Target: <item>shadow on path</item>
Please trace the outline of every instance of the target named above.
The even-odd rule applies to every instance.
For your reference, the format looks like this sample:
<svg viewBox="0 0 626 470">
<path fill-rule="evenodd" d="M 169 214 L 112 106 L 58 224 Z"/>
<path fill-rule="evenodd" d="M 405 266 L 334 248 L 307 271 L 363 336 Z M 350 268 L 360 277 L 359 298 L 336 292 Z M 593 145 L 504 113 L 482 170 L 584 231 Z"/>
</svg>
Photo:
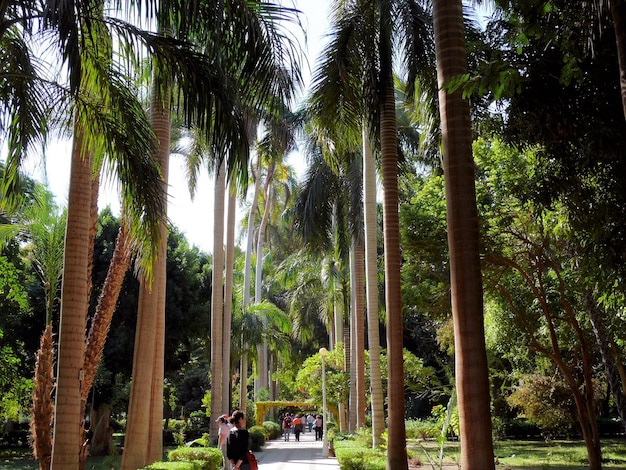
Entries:
<svg viewBox="0 0 626 470">
<path fill-rule="evenodd" d="M 259 470 L 339 470 L 340 468 L 336 458 L 332 457 L 323 458 L 322 453 L 322 441 L 315 441 L 315 432 L 308 432 L 300 435 L 300 441 L 295 441 L 295 436 L 292 434 L 289 441 L 284 441 L 282 437 L 276 440 L 268 441 L 265 445 L 262 451 L 255 453 L 259 464 Z"/>
</svg>

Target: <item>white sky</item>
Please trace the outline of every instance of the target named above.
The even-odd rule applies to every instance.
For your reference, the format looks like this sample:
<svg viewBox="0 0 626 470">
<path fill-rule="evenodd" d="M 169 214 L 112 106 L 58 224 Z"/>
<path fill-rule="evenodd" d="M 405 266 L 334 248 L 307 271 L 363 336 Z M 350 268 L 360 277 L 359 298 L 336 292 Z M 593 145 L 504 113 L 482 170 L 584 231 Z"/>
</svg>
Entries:
<svg viewBox="0 0 626 470">
<path fill-rule="evenodd" d="M 170 159 L 169 175 L 170 195 L 168 202 L 168 217 L 179 230 L 185 233 L 189 243 L 208 253 L 213 252 L 213 183 L 205 172 L 200 176 L 194 201 L 191 200 L 184 175 L 182 157 L 173 154 Z M 296 7 L 302 11 L 301 19 L 307 34 L 307 42 L 301 42 L 309 63 L 302 65 L 305 87 L 309 85 L 311 72 L 315 65 L 317 57 L 324 42 L 323 37 L 328 31 L 328 20 L 332 0 L 294 0 Z M 71 142 L 57 142 L 50 145 L 46 151 L 46 155 L 49 188 L 57 197 L 59 204 L 66 205 L 69 185 L 69 177 Z M 102 183 L 99 205 L 101 209 L 109 205 L 115 214 L 119 214 L 119 203 L 116 194 L 117 190 L 115 182 L 105 179 Z M 33 161 L 29 172 L 37 179 L 44 181 L 42 165 Z M 290 163 L 296 168 L 302 168 L 302 156 L 295 153 L 289 156 Z"/>
</svg>

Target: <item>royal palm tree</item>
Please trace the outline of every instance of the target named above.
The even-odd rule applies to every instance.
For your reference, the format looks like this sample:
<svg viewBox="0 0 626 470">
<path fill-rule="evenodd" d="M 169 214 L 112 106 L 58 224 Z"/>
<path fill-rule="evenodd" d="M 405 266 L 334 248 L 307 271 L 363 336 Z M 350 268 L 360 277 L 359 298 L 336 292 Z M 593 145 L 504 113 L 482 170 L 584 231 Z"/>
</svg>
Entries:
<svg viewBox="0 0 626 470">
<path fill-rule="evenodd" d="M 394 43 L 405 48 L 401 56 L 404 61 L 408 82 L 413 83 L 419 70 L 429 70 L 432 54 L 429 16 L 420 2 L 405 0 L 389 0 L 377 2 L 344 1 L 336 4 L 333 38 L 316 77 L 318 89 L 325 89 L 316 105 L 319 109 L 316 113 L 326 117 L 328 123 L 344 126 L 346 122 L 354 129 L 360 129 L 364 119 L 373 138 L 379 139 L 384 193 L 383 197 L 387 331 L 389 351 L 389 371 L 388 404 L 389 422 L 402 423 L 404 419 L 404 394 L 402 362 L 402 311 L 400 295 L 400 267 L 397 172 L 397 146 L 392 58 Z M 389 427 L 388 468 L 407 468 L 404 426 Z M 337 110 L 338 102 L 343 105 Z"/>
<path fill-rule="evenodd" d="M 463 9 L 461 1 L 434 0 L 433 11 L 439 90 L 439 105 L 442 124 L 448 236 L 450 260 L 451 292 L 455 343 L 455 374 L 460 426 L 461 452 L 461 465 L 463 469 L 478 470 L 494 468 L 494 462 L 490 412 L 489 378 L 484 334 L 482 285 L 479 249 L 479 228 L 476 203 L 471 125 L 468 101 L 462 97 L 462 91 L 448 92 L 446 86 L 451 79 L 462 76 L 468 70 L 464 36 Z"/>
</svg>

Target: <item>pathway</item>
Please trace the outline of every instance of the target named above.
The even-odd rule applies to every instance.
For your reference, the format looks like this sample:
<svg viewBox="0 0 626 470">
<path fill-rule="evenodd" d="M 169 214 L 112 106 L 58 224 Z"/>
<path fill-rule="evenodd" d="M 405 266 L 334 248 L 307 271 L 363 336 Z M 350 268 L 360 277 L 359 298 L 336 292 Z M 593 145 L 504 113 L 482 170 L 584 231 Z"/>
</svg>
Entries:
<svg viewBox="0 0 626 470">
<path fill-rule="evenodd" d="M 267 442 L 261 451 L 254 453 L 259 463 L 259 470 L 339 470 L 340 468 L 336 458 L 332 457 L 323 458 L 322 453 L 322 441 L 315 441 L 315 432 L 307 432 L 300 435 L 300 442 L 295 441 L 295 436 L 292 434 L 289 441 L 284 441 L 282 437 L 278 439 Z"/>
</svg>

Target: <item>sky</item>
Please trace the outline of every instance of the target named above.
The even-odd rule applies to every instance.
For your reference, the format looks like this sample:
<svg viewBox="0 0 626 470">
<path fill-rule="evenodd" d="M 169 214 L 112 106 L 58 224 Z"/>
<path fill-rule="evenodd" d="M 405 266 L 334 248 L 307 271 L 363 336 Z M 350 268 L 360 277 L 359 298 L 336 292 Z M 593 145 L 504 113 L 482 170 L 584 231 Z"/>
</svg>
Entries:
<svg viewBox="0 0 626 470">
<path fill-rule="evenodd" d="M 198 183 L 198 188 L 192 201 L 183 170 L 183 157 L 174 154 L 170 158 L 169 178 L 168 218 L 186 237 L 189 243 L 208 253 L 213 252 L 213 183 L 206 172 L 201 173 Z M 315 66 L 316 59 L 324 43 L 323 37 L 328 31 L 328 20 L 332 0 L 295 0 L 294 5 L 302 12 L 301 20 L 307 35 L 306 42 L 299 36 L 308 61 L 302 65 L 305 90 L 308 86 L 312 70 Z M 56 195 L 57 201 L 60 205 L 66 205 L 69 185 L 71 141 L 52 142 L 44 153 L 47 160 L 47 179 L 50 190 Z M 117 184 L 110 178 L 104 178 L 101 183 L 99 206 L 100 210 L 109 205 L 115 214 L 119 216 L 119 202 L 117 196 Z M 41 164 L 34 161 L 27 162 L 26 170 L 35 178 L 44 182 L 44 170 Z M 288 156 L 288 160 L 296 169 L 303 168 L 303 157 L 297 151 Z M 238 210 L 240 219 L 242 211 Z M 291 4 L 286 0 L 285 5 Z"/>
</svg>

